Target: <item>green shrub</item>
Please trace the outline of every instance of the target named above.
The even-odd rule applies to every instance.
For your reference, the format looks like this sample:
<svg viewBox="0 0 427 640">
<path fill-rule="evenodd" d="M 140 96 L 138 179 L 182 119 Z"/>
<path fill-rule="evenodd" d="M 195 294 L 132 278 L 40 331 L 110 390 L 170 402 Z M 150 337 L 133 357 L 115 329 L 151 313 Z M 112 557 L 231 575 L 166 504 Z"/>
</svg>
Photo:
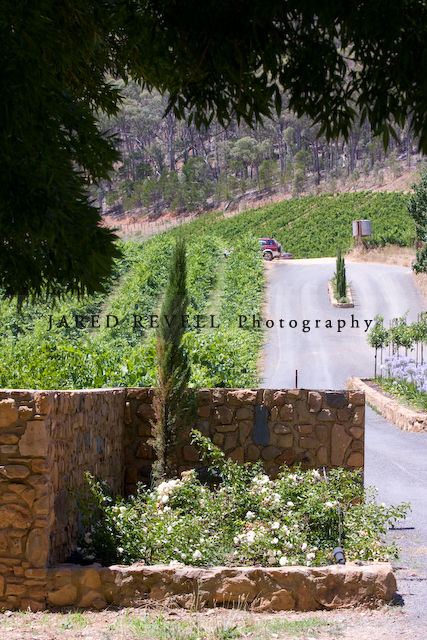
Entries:
<svg viewBox="0 0 427 640">
<path fill-rule="evenodd" d="M 88 557 L 105 563 L 112 562 L 130 563 L 138 561 L 148 564 L 161 563 L 179 563 L 202 566 L 221 565 L 236 566 L 257 564 L 264 566 L 306 565 L 313 566 L 333 563 L 333 549 L 338 545 L 339 535 L 338 505 L 342 514 L 342 530 L 341 541 L 347 560 L 387 560 L 398 555 L 396 545 L 381 543 L 381 537 L 395 520 L 405 518 L 409 505 L 390 507 L 376 504 L 373 491 L 364 489 L 357 471 L 351 472 L 340 469 L 330 470 L 327 480 L 316 470 L 307 471 L 284 469 L 275 481 L 264 474 L 260 464 L 239 465 L 230 461 L 199 433 L 195 439 L 214 459 L 212 463 L 221 479 L 208 485 L 201 484 L 195 471 L 186 471 L 178 478 L 165 481 L 151 491 L 139 485 L 137 495 L 126 500 L 112 497 L 104 484 L 88 476 L 93 504 L 83 503 L 87 534 L 81 539 L 81 550 Z M 96 518 L 93 513 L 102 514 Z"/>
</svg>

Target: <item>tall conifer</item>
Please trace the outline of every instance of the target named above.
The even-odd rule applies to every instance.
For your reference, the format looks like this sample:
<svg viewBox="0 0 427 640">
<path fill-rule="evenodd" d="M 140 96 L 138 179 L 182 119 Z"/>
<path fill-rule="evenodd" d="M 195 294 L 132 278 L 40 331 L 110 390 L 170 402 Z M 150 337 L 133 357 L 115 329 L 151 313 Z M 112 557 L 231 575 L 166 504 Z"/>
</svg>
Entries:
<svg viewBox="0 0 427 640">
<path fill-rule="evenodd" d="M 189 355 L 182 343 L 182 338 L 185 332 L 187 307 L 189 302 L 186 280 L 186 251 L 184 238 L 180 237 L 176 242 L 171 259 L 168 281 L 161 309 L 156 342 L 157 370 L 157 390 L 154 402 L 155 420 L 153 424 L 154 438 L 152 443 L 157 459 L 153 466 L 152 480 L 156 485 L 165 478 L 170 477 L 176 472 L 176 449 L 181 439 L 183 430 L 188 426 L 191 414 L 191 395 L 187 390 L 191 372 Z"/>
</svg>

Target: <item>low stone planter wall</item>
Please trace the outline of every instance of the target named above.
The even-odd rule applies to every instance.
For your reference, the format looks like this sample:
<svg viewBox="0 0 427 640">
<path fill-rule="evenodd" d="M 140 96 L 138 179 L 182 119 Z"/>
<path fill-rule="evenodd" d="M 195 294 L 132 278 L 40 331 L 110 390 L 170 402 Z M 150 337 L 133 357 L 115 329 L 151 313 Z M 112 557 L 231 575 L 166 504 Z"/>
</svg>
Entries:
<svg viewBox="0 0 427 640">
<path fill-rule="evenodd" d="M 375 563 L 364 566 L 352 564 L 331 566 L 319 568 L 299 567 L 262 568 L 252 567 L 218 567 L 210 568 L 133 565 L 128 567 L 114 566 L 103 568 L 98 564 L 86 567 L 63 565 L 47 570 L 47 583 L 46 606 L 61 606 L 92 607 L 100 610 L 111 604 L 121 606 L 139 606 L 148 600 L 191 609 L 204 607 L 250 605 L 255 611 L 276 610 L 297 610 L 306 611 L 347 607 L 363 604 L 387 603 L 395 596 L 396 582 L 391 565 L 387 563 Z M 45 604 L 40 602 L 38 608 L 44 608 Z"/>
<path fill-rule="evenodd" d="M 401 429 L 405 431 L 418 432 L 427 432 L 427 412 L 419 411 L 414 411 L 404 406 L 400 405 L 397 401 L 374 389 L 361 379 L 352 376 L 347 383 L 349 388 L 364 392 L 367 402 L 376 408 L 381 414 L 381 415 L 395 424 Z"/>
</svg>

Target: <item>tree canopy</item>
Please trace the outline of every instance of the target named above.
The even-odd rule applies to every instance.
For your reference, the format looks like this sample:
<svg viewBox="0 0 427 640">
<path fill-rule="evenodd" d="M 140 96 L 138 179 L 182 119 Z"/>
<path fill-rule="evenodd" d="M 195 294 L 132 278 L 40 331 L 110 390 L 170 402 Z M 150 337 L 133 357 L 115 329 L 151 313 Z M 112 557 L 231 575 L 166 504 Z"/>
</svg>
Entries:
<svg viewBox="0 0 427 640">
<path fill-rule="evenodd" d="M 355 119 L 367 119 L 387 145 L 394 121 L 401 126 L 407 120 L 423 151 L 427 150 L 427 86 L 424 80 L 427 69 L 427 5 L 420 0 L 362 1 L 260 0 L 227 2 L 223 0 L 184 0 L 178 3 L 167 0 L 39 0 L 31 2 L 0 0 L 1 65 L 0 144 L 0 285 L 5 296 L 101 290 L 117 253 L 114 233 L 99 226 L 100 216 L 88 193 L 88 185 L 108 176 L 118 158 L 114 138 L 99 129 L 97 114 L 117 115 L 120 105 L 119 89 L 105 77 L 133 79 L 168 96 L 167 110 L 179 118 L 190 118 L 200 127 L 215 118 L 224 126 L 234 117 L 252 125 L 280 110 L 284 93 L 297 116 L 308 115 L 328 137 L 347 136 Z"/>
</svg>

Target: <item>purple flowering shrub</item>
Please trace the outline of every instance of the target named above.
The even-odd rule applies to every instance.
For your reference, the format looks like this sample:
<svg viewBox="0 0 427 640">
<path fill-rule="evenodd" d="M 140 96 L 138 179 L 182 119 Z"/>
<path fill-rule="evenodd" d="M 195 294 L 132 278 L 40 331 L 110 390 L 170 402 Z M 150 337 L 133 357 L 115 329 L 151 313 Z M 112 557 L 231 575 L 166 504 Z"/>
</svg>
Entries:
<svg viewBox="0 0 427 640">
<path fill-rule="evenodd" d="M 376 380 L 382 388 L 399 396 L 408 402 L 412 403 L 421 408 L 427 409 L 427 364 L 417 364 L 413 357 L 400 355 L 386 357 L 381 367 L 389 374 L 389 379 L 381 378 Z"/>
</svg>

